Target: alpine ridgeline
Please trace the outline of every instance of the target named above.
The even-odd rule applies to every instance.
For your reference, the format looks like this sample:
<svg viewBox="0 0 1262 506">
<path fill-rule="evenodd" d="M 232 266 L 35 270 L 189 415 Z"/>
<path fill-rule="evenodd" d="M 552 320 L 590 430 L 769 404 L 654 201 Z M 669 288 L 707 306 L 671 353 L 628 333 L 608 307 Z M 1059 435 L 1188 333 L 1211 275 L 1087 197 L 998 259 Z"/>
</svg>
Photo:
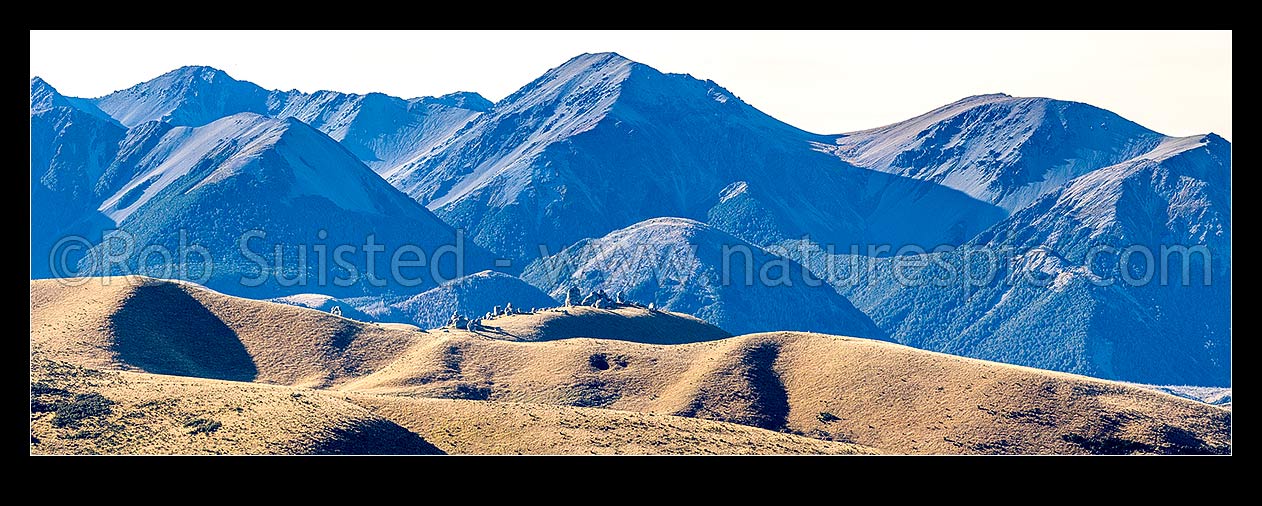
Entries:
<svg viewBox="0 0 1262 506">
<path fill-rule="evenodd" d="M 75 274 L 141 273 L 196 280 L 227 293 L 263 297 L 318 291 L 344 296 L 408 292 L 490 266 L 489 256 L 427 210 L 386 183 L 346 149 L 321 132 L 293 118 L 277 119 L 246 112 L 230 115 L 196 127 L 149 121 L 125 130 L 63 99 L 43 81 L 32 81 L 32 277 Z M 371 248 L 394 252 L 407 246 L 430 262 L 393 275 Z M 82 237 L 89 250 L 66 248 L 65 238 Z M 351 247 L 351 251 L 334 254 L 338 246 Z"/>
<path fill-rule="evenodd" d="M 477 316 L 489 304 L 542 305 L 576 287 L 697 315 L 732 331 L 809 330 L 889 339 L 921 348 L 1024 365 L 1155 384 L 1230 385 L 1230 143 L 1215 134 L 1170 138 L 1089 104 L 997 94 L 969 97 L 900 123 L 842 135 L 811 134 L 764 114 L 715 83 L 655 70 L 612 53 L 578 55 L 494 104 L 471 92 L 408 100 L 375 93 L 271 91 L 208 67 L 186 67 L 99 99 L 66 98 L 38 77 L 31 81 L 32 277 L 178 266 L 183 262 L 139 251 L 144 245 L 200 244 L 215 256 L 208 284 L 221 291 L 259 298 L 299 295 L 289 302 L 326 309 L 337 305 L 357 316 L 431 326 L 457 312 Z M 430 253 L 463 240 L 463 266 L 438 261 L 443 275 L 415 283 L 379 285 L 363 275 L 344 286 L 314 283 L 321 271 L 333 278 L 370 270 L 362 250 L 341 266 L 331 253 L 337 244 L 363 244 L 370 234 L 390 252 L 407 243 Z M 138 247 L 127 256 L 96 239 L 117 227 Z M 64 238 L 91 237 L 92 250 L 63 251 Z M 270 280 L 257 288 L 239 284 L 263 271 Z M 240 243 L 252 229 L 266 234 Z"/>
<path fill-rule="evenodd" d="M 710 223 L 760 246 L 809 234 L 816 240 L 850 244 L 885 244 L 961 242 L 1005 216 L 999 208 L 943 186 L 906 177 L 858 169 L 812 147 L 827 138 L 802 131 L 754 109 L 717 84 L 678 74 L 665 74 L 612 53 L 578 55 L 497 103 L 432 151 L 383 174 L 389 181 L 454 226 L 465 228 L 476 243 L 523 264 L 586 238 L 598 237 L 653 217 L 674 216 Z"/>
<path fill-rule="evenodd" d="M 816 254 L 794 256 L 831 281 L 897 342 L 937 351 L 1115 379 L 1129 379 L 1161 384 L 1230 385 L 1231 372 L 1230 143 L 1214 134 L 1177 138 L 1160 135 L 1105 111 L 1083 104 L 992 95 L 966 99 L 906 122 L 841 137 L 834 152 L 857 164 L 941 182 L 1014 212 L 957 248 L 905 257 L 873 259 L 820 252 L 819 248 L 788 248 L 789 254 L 810 250 Z"/>
</svg>

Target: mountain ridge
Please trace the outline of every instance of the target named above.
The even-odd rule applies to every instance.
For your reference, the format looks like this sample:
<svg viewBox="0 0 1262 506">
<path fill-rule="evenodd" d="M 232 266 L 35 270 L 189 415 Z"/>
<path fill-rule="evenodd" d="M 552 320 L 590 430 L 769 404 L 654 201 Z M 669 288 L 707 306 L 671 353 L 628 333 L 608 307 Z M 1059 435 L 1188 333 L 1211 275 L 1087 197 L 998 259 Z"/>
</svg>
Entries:
<svg viewBox="0 0 1262 506">
<path fill-rule="evenodd" d="M 185 66 L 125 89 L 93 99 L 77 99 L 100 108 L 126 127 L 133 127 L 149 121 L 162 121 L 177 126 L 201 126 L 228 115 L 247 112 L 281 118 L 296 116 L 343 143 L 364 162 L 377 170 L 384 170 L 418 152 L 422 152 L 476 115 L 486 111 L 491 103 L 476 92 L 459 91 L 438 97 L 399 98 L 376 92 L 360 94 L 323 90 L 312 92 L 268 90 L 248 81 L 237 80 L 222 70 L 204 66 Z"/>
<path fill-rule="evenodd" d="M 910 119 L 880 127 L 839 135 L 831 145 L 819 147 L 859 166 L 938 182 L 1014 212 L 1026 206 L 1039 196 L 1082 174 L 1120 162 L 1148 151 L 1165 137 L 1111 112 L 1083 103 L 1039 97 L 1015 97 L 1004 94 L 988 94 L 967 97 Z"/>
<path fill-rule="evenodd" d="M 325 289 L 342 296 L 366 294 L 367 252 L 359 252 L 347 263 L 329 271 L 325 261 L 307 261 L 302 245 L 321 240 L 361 248 L 370 238 L 392 251 L 406 244 L 421 245 L 424 252 L 437 252 L 442 245 L 459 242 L 458 233 L 382 180 L 341 145 L 319 131 L 292 117 L 281 120 L 244 112 L 198 127 L 171 127 L 138 163 L 135 177 L 101 202 L 98 210 L 141 245 L 163 245 L 170 251 L 182 251 L 181 244 L 199 244 L 216 256 L 210 286 L 233 293 L 263 297 L 301 293 L 308 282 L 347 277 L 353 281 L 345 286 L 326 282 Z M 469 268 L 490 266 L 488 254 L 473 245 L 467 245 Z M 237 242 L 254 232 L 261 246 L 251 249 L 260 260 L 252 260 Z M 385 284 L 373 290 L 405 290 L 402 279 L 388 276 Z M 443 265 L 432 272 L 454 272 L 459 262 L 445 257 Z M 91 265 L 92 273 L 119 273 L 117 267 Z M 139 272 L 138 256 L 126 259 L 131 272 Z M 291 279 L 298 270 L 298 286 L 286 287 L 282 278 Z M 263 285 L 253 286 L 241 280 L 265 276 Z M 94 247 L 103 253 L 88 258 L 104 258 L 105 243 Z M 272 254 L 274 244 L 286 247 L 280 255 Z M 309 219 L 321 215 L 326 221 L 318 223 Z"/>
<path fill-rule="evenodd" d="M 818 275 L 830 280 L 897 342 L 931 350 L 1114 379 L 1133 379 L 1154 383 L 1229 386 L 1231 375 L 1231 284 L 1229 144 L 1216 135 L 1171 138 L 1135 158 L 1079 176 L 1002 221 L 955 250 L 922 255 L 925 261 L 898 266 L 899 259 L 858 259 L 845 255 L 828 256 L 817 252 L 803 261 Z M 969 279 L 963 272 L 990 273 L 990 278 Z M 1134 250 L 1132 271 L 1121 254 Z"/>
<path fill-rule="evenodd" d="M 676 216 L 719 223 L 730 233 L 765 244 L 808 232 L 825 240 L 855 243 L 961 241 L 1001 218 L 1004 214 L 953 189 L 908 178 L 859 169 L 811 147 L 825 139 L 782 122 L 743 102 L 717 84 L 681 74 L 665 74 L 609 52 L 576 56 L 509 95 L 434 150 L 383 174 L 388 180 L 448 222 L 467 229 L 477 244 L 524 264 L 538 257 L 535 246 L 542 244 L 554 251 L 582 238 L 596 237 L 653 217 Z M 739 182 L 754 190 L 755 202 L 720 200 L 726 188 Z M 768 229 L 753 229 L 745 217 L 755 208 L 777 217 L 760 223 Z M 907 212 L 933 217 L 919 227 L 896 226 Z M 858 194 L 859 198 L 837 201 L 836 195 Z M 948 206 L 959 212 L 926 212 Z M 881 193 L 900 195 L 883 199 Z"/>
<path fill-rule="evenodd" d="M 762 113 L 712 81 L 661 72 L 613 53 L 579 54 L 494 104 L 468 93 L 406 99 L 377 94 L 273 92 L 207 67 L 184 67 L 95 101 L 62 96 L 44 80 L 32 77 L 32 276 L 43 276 L 43 249 L 60 236 L 104 229 L 113 215 L 117 226 L 173 181 L 152 178 L 158 153 L 195 128 L 184 125 L 236 109 L 304 124 L 342 147 L 332 151 L 324 140 L 310 141 L 345 167 L 367 165 L 409 197 L 368 182 L 396 212 L 380 212 L 360 181 L 316 182 L 326 176 L 301 156 L 272 155 L 260 176 L 293 182 L 250 197 L 256 223 L 280 220 L 295 234 L 277 240 L 308 243 L 312 213 L 332 212 L 364 230 L 397 225 L 397 217 L 418 215 L 432 230 L 460 227 L 485 261 L 493 253 L 549 291 L 565 288 L 539 279 L 540 259 L 577 252 L 647 222 L 677 215 L 731 235 L 720 241 L 765 252 L 768 264 L 783 256 L 818 273 L 819 265 L 796 255 L 797 246 L 853 245 L 881 266 L 863 287 L 843 286 L 820 300 L 850 299 L 884 334 L 918 346 L 1083 373 L 1158 383 L 1229 381 L 1230 339 L 1230 142 L 1216 135 L 1170 138 L 1088 103 L 990 93 L 964 98 L 902 122 L 840 135 L 814 135 Z M 1052 276 L 1057 282 L 1045 287 L 980 287 L 980 296 L 898 285 L 891 258 L 903 245 L 962 249 L 1017 247 L 1008 274 Z M 1212 287 L 1091 287 L 1101 271 L 1084 272 L 1081 264 L 1089 247 L 1159 247 L 1172 244 L 1205 245 L 1213 255 Z M 186 161 L 208 170 L 205 184 L 179 188 L 195 193 L 241 176 L 252 159 L 225 137 Z M 139 221 L 140 238 L 171 242 L 159 229 L 202 219 L 167 215 L 215 207 L 181 205 Z M 366 288 L 327 295 L 380 308 L 419 291 L 410 287 L 384 296 Z M 660 304 L 715 295 L 696 284 L 687 289 L 656 286 L 639 295 Z M 608 267 L 592 266 L 573 281 L 589 289 L 620 284 Z M 1195 359 L 1186 372 L 1172 376 L 1160 349 L 1179 349 Z M 960 263 L 965 253 L 927 253 L 917 258 Z M 96 105 L 103 105 L 132 126 L 126 130 Z M 633 271 L 621 284 L 639 286 L 646 279 Z M 269 297 L 311 292 L 305 288 L 260 295 Z M 717 305 L 687 304 L 690 312 Z M 246 192 L 221 192 L 223 200 Z M 885 245 L 885 253 L 861 248 Z"/>
</svg>

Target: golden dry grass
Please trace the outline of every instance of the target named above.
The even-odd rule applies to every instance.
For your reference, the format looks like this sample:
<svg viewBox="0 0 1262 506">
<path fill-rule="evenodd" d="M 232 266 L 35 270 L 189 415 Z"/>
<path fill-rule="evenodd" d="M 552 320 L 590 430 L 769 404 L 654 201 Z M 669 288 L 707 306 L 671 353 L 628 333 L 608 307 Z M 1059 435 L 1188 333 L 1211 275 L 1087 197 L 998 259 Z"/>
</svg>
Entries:
<svg viewBox="0 0 1262 506">
<path fill-rule="evenodd" d="M 65 286 L 54 280 L 31 280 L 31 347 L 48 358 L 92 367 L 312 387 L 321 387 L 375 370 L 406 349 L 421 332 L 364 323 L 304 308 L 228 296 L 195 285 L 134 276 L 92 279 L 80 286 Z"/>
<path fill-rule="evenodd" d="M 734 424 L 693 418 L 589 408 L 489 401 L 412 398 L 358 394 L 350 394 L 351 401 L 418 434 L 446 452 L 453 454 L 542 454 L 546 455 L 619 454 L 655 455 L 726 454 L 873 454 L 874 450 L 857 445 L 826 441 Z"/>
<path fill-rule="evenodd" d="M 604 454 L 872 454 L 872 449 L 715 421 L 587 408 L 438 399 L 415 399 L 334 392 L 291 387 L 121 371 L 103 371 L 37 358 L 32 366 L 32 454 Z"/>
<path fill-rule="evenodd" d="M 330 392 L 249 383 L 115 371 L 101 371 L 37 358 L 32 365 L 32 454 L 425 454 L 442 453 L 417 435 Z"/>
<path fill-rule="evenodd" d="M 864 445 L 895 453 L 1209 453 L 1230 451 L 1230 412 L 1224 409 L 1110 381 L 939 354 L 872 340 L 793 332 L 747 335 L 711 342 L 666 346 L 588 339 L 533 343 L 502 342 L 455 330 L 432 334 L 380 371 L 344 384 L 340 389 L 394 395 L 478 399 L 596 407 L 713 419 Z"/>
<path fill-rule="evenodd" d="M 662 345 L 589 338 L 550 340 L 558 335 L 596 335 L 601 327 L 622 325 L 621 337 L 635 339 L 636 328 L 649 328 L 655 339 L 705 328 L 669 314 L 618 324 L 646 316 L 589 308 L 504 317 L 500 330 L 474 333 L 450 328 L 423 332 L 361 323 L 306 309 L 228 297 L 196 286 L 133 278 L 134 283 L 64 288 L 54 282 L 31 281 L 33 356 L 99 369 L 122 369 L 326 388 L 331 400 L 349 398 L 372 407 L 445 450 L 477 452 L 528 451 L 531 439 L 560 433 L 561 423 L 572 425 L 574 442 L 552 438 L 537 451 L 566 453 L 660 451 L 732 452 L 755 435 L 730 433 L 727 440 L 714 435 L 738 429 L 682 425 L 666 415 L 725 422 L 900 453 L 1229 453 L 1231 410 L 1115 382 L 939 354 L 871 340 L 795 332 L 757 334 L 689 344 Z M 660 439 L 685 432 L 701 439 L 692 446 L 642 446 L 637 429 Z M 817 451 L 764 437 L 758 452 L 779 452 L 780 446 Z M 448 439 L 445 430 L 456 427 L 483 440 Z M 504 341 L 505 334 L 534 337 L 546 342 Z M 120 376 L 131 382 L 127 388 L 144 389 L 141 376 Z M 427 401 L 421 398 L 469 399 L 477 402 Z M 654 321 L 670 323 L 665 330 L 652 330 Z M 499 421 L 478 426 L 479 416 Z"/>
</svg>

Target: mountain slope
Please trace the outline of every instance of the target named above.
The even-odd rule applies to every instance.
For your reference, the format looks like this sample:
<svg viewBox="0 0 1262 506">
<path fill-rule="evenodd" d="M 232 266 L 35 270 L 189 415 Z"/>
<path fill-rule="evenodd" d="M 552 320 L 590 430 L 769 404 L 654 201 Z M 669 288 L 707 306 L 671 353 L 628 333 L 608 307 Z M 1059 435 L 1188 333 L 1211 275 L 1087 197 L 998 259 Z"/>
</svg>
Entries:
<svg viewBox="0 0 1262 506">
<path fill-rule="evenodd" d="M 863 313 L 854 308 L 846 299 L 821 280 L 803 278 L 804 268 L 726 233 L 696 221 L 679 218 L 658 218 L 639 223 L 601 238 L 581 241 L 555 255 L 532 263 L 523 273 L 523 279 L 547 290 L 554 298 L 563 299 L 571 286 L 576 286 L 585 294 L 599 289 L 611 294 L 623 291 L 625 300 L 694 315 L 733 333 L 782 329 L 801 329 L 877 338 L 885 337 Z"/>
<path fill-rule="evenodd" d="M 994 94 L 969 97 L 905 121 L 882 127 L 843 135 L 829 145 L 820 147 L 858 166 L 939 183 L 1014 212 L 1033 202 L 1041 195 L 1080 175 L 1130 159 L 1154 148 L 1164 137 L 1108 111 L 1085 104 L 1041 98 L 1026 98 Z"/>
<path fill-rule="evenodd" d="M 96 106 L 91 100 L 64 96 L 51 85 L 38 76 L 32 78 L 30 82 L 31 90 L 31 115 L 50 109 L 60 107 L 70 107 L 79 110 L 107 123 L 114 124 L 121 127 L 122 125 Z"/>
<path fill-rule="evenodd" d="M 406 100 L 378 93 L 362 95 L 325 91 L 308 94 L 292 91 L 287 93 L 273 92 L 269 100 L 269 115 L 280 118 L 294 117 L 320 130 L 341 143 L 367 165 L 377 171 L 386 170 L 429 150 L 491 106 L 490 102 L 475 93 L 462 92 L 440 97 L 428 97 Z"/>
<path fill-rule="evenodd" d="M 407 100 L 376 93 L 363 95 L 326 91 L 311 92 L 266 90 L 250 82 L 237 80 L 220 70 L 209 67 L 189 66 L 174 70 L 154 79 L 91 101 L 76 99 L 100 109 L 129 128 L 151 121 L 160 121 L 176 126 L 201 126 L 227 116 L 248 112 L 282 119 L 293 117 L 313 126 L 341 143 L 363 162 L 376 170 L 383 170 L 428 151 L 438 142 L 490 107 L 490 102 L 475 93 L 460 92 L 440 97 L 425 97 Z"/>
<path fill-rule="evenodd" d="M 816 273 L 830 280 L 897 342 L 931 350 L 1100 377 L 1149 383 L 1229 386 L 1231 376 L 1229 143 L 1213 135 L 1169 140 L 1135 159 L 1088 173 L 1047 194 L 957 250 L 900 259 L 875 259 L 815 254 L 803 261 Z M 1123 274 L 1120 254 L 1130 249 L 1131 270 Z M 1194 250 L 1163 255 L 1163 247 L 1183 245 Z M 1164 263 L 1168 282 L 1161 282 Z"/>
<path fill-rule="evenodd" d="M 203 66 L 185 66 L 126 89 L 95 99 L 95 105 L 128 128 L 150 121 L 160 121 L 177 126 L 202 126 L 223 117 L 244 112 L 260 114 L 267 112 L 268 91 L 250 82 L 236 80 L 221 70 Z"/>
<path fill-rule="evenodd" d="M 368 171 L 344 149 L 295 119 L 279 121 L 248 113 L 217 119 L 215 115 L 240 110 L 267 110 L 268 101 L 258 101 L 257 87 L 210 68 L 187 67 L 96 101 L 132 128 L 126 130 L 87 101 L 65 97 L 39 78 L 32 79 L 32 276 L 138 272 L 137 257 L 146 246 L 164 247 L 172 256 L 163 261 L 155 252 L 145 273 L 200 280 L 225 291 L 262 297 L 311 291 L 302 284 L 292 288 L 273 278 L 259 288 L 240 281 L 264 270 L 258 261 L 270 263 L 267 272 L 283 271 L 292 279 L 300 269 L 310 275 L 309 283 L 324 279 L 325 291 L 339 295 L 363 295 L 367 265 L 365 246 L 368 236 L 388 240 L 386 256 L 405 244 L 418 245 L 429 254 L 444 244 L 458 244 L 455 231 Z M 361 249 L 348 263 L 359 276 L 351 276 L 343 265 L 320 268 L 331 260 L 313 258 L 305 270 L 297 267 L 297 247 L 325 239 L 330 249 L 343 244 Z M 80 235 L 92 244 L 102 243 L 104 230 L 122 228 L 122 261 L 109 261 L 105 247 L 63 253 L 51 249 L 62 238 Z M 202 257 L 194 251 L 192 273 L 171 269 L 187 258 L 174 258 L 182 243 L 206 247 L 214 257 L 214 276 L 202 280 Z M 480 107 L 477 95 L 458 94 L 446 98 L 413 100 L 417 108 Z M 435 284 L 431 270 L 412 268 L 407 279 L 430 278 L 421 284 L 387 283 L 385 291 L 411 292 Z M 252 229 L 271 236 L 253 240 L 251 250 L 265 261 L 241 253 L 240 238 Z M 369 116 L 355 106 L 343 134 L 359 132 Z M 485 253 L 469 242 L 467 260 L 473 270 L 488 266 Z M 448 254 L 439 270 L 447 280 L 458 275 Z M 287 248 L 279 269 L 271 246 L 283 243 Z M 208 117 L 216 120 L 199 127 L 175 126 L 171 123 L 197 124 Z M 313 215 L 332 220 L 327 225 L 312 222 Z M 351 281 L 344 285 L 331 283 L 337 276 Z M 314 105 L 293 113 L 318 111 Z"/>
<path fill-rule="evenodd" d="M 447 324 L 453 313 L 469 318 L 477 318 L 497 307 L 503 309 L 509 304 L 518 309 L 525 310 L 557 306 L 557 302 L 537 288 L 513 276 L 491 271 L 483 271 L 450 281 L 419 294 L 388 304 L 388 312 L 377 317 L 383 321 L 393 321 L 413 324 L 425 329 L 436 328 Z"/>
<path fill-rule="evenodd" d="M 246 113 L 221 119 L 202 127 L 172 127 L 137 164 L 134 177 L 101 203 L 99 210 L 130 235 L 137 251 L 125 258 L 127 270 L 170 277 L 173 257 L 152 268 L 138 271 L 141 246 L 160 245 L 172 252 L 181 251 L 181 244 L 200 244 L 214 260 L 214 269 L 203 282 L 224 292 L 262 297 L 308 292 L 315 286 L 332 296 L 414 290 L 416 286 L 434 286 L 436 271 L 440 280 L 456 277 L 458 263 L 454 254 L 444 255 L 422 267 L 401 268 L 397 277 L 391 274 L 388 259 L 406 244 L 421 248 L 422 256 L 437 253 L 442 246 L 460 243 L 455 231 L 387 184 L 330 138 L 295 119 L 279 120 Z M 473 244 L 465 244 L 465 264 L 472 270 L 489 264 L 486 254 Z M 370 240 L 385 249 L 373 266 L 376 281 L 368 278 Z M 200 258 L 191 258 L 188 279 L 198 279 L 206 274 Z M 92 273 L 127 273 L 120 265 L 89 265 Z M 330 252 L 341 245 L 352 249 L 334 260 Z M 323 261 L 313 243 L 325 244 Z M 95 247 L 104 252 L 107 244 Z"/>
<path fill-rule="evenodd" d="M 857 169 L 811 147 L 827 139 L 789 126 L 744 103 L 717 84 L 683 75 L 665 74 L 612 53 L 579 55 L 511 94 L 433 151 L 383 174 L 393 184 L 453 225 L 466 228 L 477 243 L 523 264 L 540 256 L 539 244 L 554 252 L 582 238 L 596 237 L 650 218 L 670 215 L 709 221 L 740 237 L 763 244 L 809 234 L 816 239 L 841 243 L 961 242 L 1004 216 L 998 209 L 953 190 L 899 176 Z M 908 226 L 904 218 L 915 214 L 927 218 L 916 226 Z M 730 199 L 737 186 L 748 190 L 741 199 Z"/>
<path fill-rule="evenodd" d="M 1166 139 L 1149 152 L 1118 164 L 1079 177 L 979 235 L 972 243 L 1007 244 L 1020 247 L 1044 245 L 1071 259 L 1082 258 L 1093 245 L 1109 245 L 1119 249 L 1139 243 L 1157 249 L 1161 244 L 1204 245 L 1217 255 L 1224 256 L 1221 266 L 1230 266 L 1230 186 L 1231 144 L 1218 135 L 1208 135 Z"/>
<path fill-rule="evenodd" d="M 31 82 L 30 150 L 31 176 L 31 276 L 48 277 L 62 260 L 52 254 L 52 247 L 64 236 L 79 235 L 98 241 L 101 236 L 91 234 L 102 228 L 107 220 L 96 211 L 95 204 L 113 189 L 110 179 L 115 158 L 127 133 L 125 129 L 106 117 L 89 104 L 77 103 L 62 95 L 42 79 L 34 78 Z M 78 258 L 66 257 L 65 264 L 74 266 Z"/>
</svg>

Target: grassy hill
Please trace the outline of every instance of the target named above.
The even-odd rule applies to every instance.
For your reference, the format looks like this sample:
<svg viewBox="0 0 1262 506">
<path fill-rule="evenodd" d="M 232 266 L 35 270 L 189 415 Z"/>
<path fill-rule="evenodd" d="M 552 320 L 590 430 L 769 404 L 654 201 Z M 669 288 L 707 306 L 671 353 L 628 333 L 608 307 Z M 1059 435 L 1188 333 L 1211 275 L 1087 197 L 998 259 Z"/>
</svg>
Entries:
<svg viewBox="0 0 1262 506">
<path fill-rule="evenodd" d="M 561 308 L 488 320 L 491 330 L 417 329 L 358 322 L 307 309 L 226 296 L 193 285 L 141 278 L 112 278 L 107 286 L 96 278 L 81 286 L 64 286 L 52 281 L 31 281 L 32 387 L 64 390 L 56 402 L 96 393 L 114 402 L 100 427 L 80 435 L 52 425 L 57 412 L 32 409 L 34 452 L 305 452 L 356 447 L 367 453 L 392 449 L 359 445 L 362 433 L 415 453 L 434 450 L 461 453 L 837 453 L 878 451 L 892 453 L 1229 453 L 1231 410 L 1127 384 L 923 351 L 882 341 L 798 332 L 753 334 L 686 344 L 646 344 L 714 328 L 689 317 L 640 309 Z M 233 441 L 189 440 L 184 426 L 210 415 Z M 278 427 L 293 419 L 300 442 L 252 425 Z M 136 426 L 146 426 L 144 441 L 130 442 L 119 434 L 136 434 Z M 177 406 L 150 417 L 155 402 L 176 402 Z"/>
</svg>

